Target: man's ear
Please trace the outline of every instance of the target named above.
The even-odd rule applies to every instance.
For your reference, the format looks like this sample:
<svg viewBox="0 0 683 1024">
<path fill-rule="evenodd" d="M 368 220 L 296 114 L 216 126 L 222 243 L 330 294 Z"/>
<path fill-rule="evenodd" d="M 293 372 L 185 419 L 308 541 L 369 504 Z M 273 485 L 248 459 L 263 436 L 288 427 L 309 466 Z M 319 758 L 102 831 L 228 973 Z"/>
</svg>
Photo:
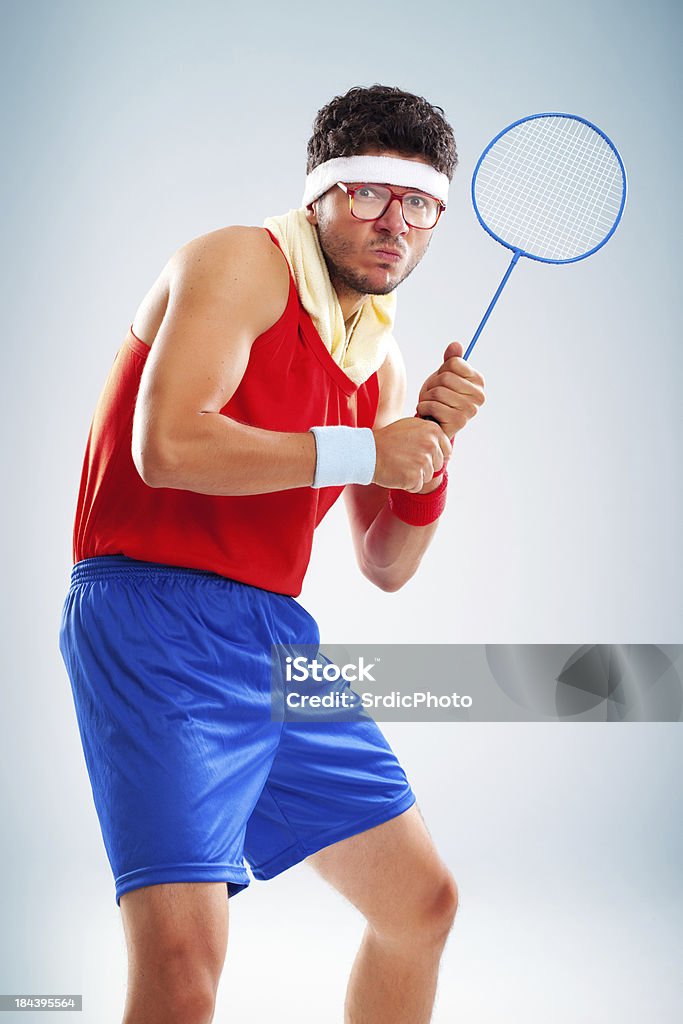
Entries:
<svg viewBox="0 0 683 1024">
<path fill-rule="evenodd" d="M 317 214 L 315 210 L 315 204 L 311 202 L 305 209 L 305 216 L 309 223 L 313 225 L 317 225 L 318 221 Z"/>
</svg>

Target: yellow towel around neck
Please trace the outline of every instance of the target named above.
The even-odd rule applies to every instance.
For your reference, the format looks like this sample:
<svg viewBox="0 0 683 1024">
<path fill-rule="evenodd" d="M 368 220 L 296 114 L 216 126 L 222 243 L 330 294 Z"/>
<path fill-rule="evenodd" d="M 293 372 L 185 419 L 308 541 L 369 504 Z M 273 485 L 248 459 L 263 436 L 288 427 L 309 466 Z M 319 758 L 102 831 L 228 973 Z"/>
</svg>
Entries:
<svg viewBox="0 0 683 1024">
<path fill-rule="evenodd" d="M 355 384 L 360 386 L 380 367 L 386 357 L 391 340 L 396 304 L 396 294 L 369 296 L 347 328 L 338 298 L 331 282 L 315 226 L 309 224 L 302 207 L 280 216 L 266 218 L 263 226 L 274 234 L 281 246 L 291 268 L 300 300 L 313 322 L 323 342 L 335 361 Z"/>
</svg>

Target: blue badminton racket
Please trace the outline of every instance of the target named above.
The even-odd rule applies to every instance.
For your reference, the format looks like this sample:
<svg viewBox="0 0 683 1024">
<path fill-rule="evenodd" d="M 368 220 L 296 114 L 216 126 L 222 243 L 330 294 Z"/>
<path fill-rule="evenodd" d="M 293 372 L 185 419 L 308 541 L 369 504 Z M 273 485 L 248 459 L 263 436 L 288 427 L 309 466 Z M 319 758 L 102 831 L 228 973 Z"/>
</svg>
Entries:
<svg viewBox="0 0 683 1024">
<path fill-rule="evenodd" d="M 499 243 L 512 251 L 512 259 L 463 357 L 467 360 L 521 256 L 543 263 L 560 264 L 576 262 L 594 254 L 611 238 L 622 216 L 626 200 L 627 184 L 624 164 L 613 142 L 594 124 L 582 117 L 561 113 L 541 113 L 522 118 L 506 127 L 487 145 L 477 163 L 472 177 L 471 194 L 475 212 L 481 226 Z"/>
<path fill-rule="evenodd" d="M 542 263 L 561 264 L 576 262 L 594 254 L 611 238 L 622 216 L 626 200 L 627 184 L 624 164 L 614 143 L 595 125 L 580 116 L 558 113 L 543 113 L 522 118 L 502 130 L 485 148 L 474 170 L 471 189 L 472 201 L 479 223 L 494 239 L 513 252 L 510 264 L 463 357 L 468 358 L 520 257 L 525 257 Z"/>
</svg>

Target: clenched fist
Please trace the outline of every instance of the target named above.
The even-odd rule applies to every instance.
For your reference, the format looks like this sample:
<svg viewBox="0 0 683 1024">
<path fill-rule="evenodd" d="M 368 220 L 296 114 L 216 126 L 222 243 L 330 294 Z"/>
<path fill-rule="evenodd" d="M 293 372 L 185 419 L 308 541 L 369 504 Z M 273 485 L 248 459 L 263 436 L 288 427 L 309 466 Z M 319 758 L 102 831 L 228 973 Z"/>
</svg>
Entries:
<svg viewBox="0 0 683 1024">
<path fill-rule="evenodd" d="M 452 447 L 448 437 L 439 424 L 418 418 L 412 417 L 397 420 L 385 427 L 373 431 L 376 447 L 376 465 L 373 483 L 386 488 L 397 488 L 418 493 L 427 482 L 431 480 L 435 472 L 441 469 L 451 456 Z"/>
<path fill-rule="evenodd" d="M 484 380 L 482 375 L 461 358 L 464 351 L 462 344 L 456 341 L 449 344 L 444 354 L 444 361 L 437 371 L 428 377 L 420 390 L 417 407 L 417 414 L 422 417 L 433 417 L 450 438 L 461 430 L 476 413 L 485 400 L 484 391 Z"/>
</svg>

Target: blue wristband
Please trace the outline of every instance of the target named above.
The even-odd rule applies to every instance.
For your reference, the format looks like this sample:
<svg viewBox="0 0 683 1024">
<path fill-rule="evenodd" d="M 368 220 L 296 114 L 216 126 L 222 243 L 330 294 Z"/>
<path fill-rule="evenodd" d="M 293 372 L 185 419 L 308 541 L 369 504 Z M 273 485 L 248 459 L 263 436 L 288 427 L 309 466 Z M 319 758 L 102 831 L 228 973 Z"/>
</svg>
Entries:
<svg viewBox="0 0 683 1024">
<path fill-rule="evenodd" d="M 315 474 L 312 487 L 317 488 L 328 486 L 342 486 L 348 483 L 368 484 L 372 482 L 376 464 L 376 446 L 372 430 L 367 427 L 356 428 L 341 426 L 317 426 L 309 428 L 315 438 L 317 454 Z"/>
</svg>

